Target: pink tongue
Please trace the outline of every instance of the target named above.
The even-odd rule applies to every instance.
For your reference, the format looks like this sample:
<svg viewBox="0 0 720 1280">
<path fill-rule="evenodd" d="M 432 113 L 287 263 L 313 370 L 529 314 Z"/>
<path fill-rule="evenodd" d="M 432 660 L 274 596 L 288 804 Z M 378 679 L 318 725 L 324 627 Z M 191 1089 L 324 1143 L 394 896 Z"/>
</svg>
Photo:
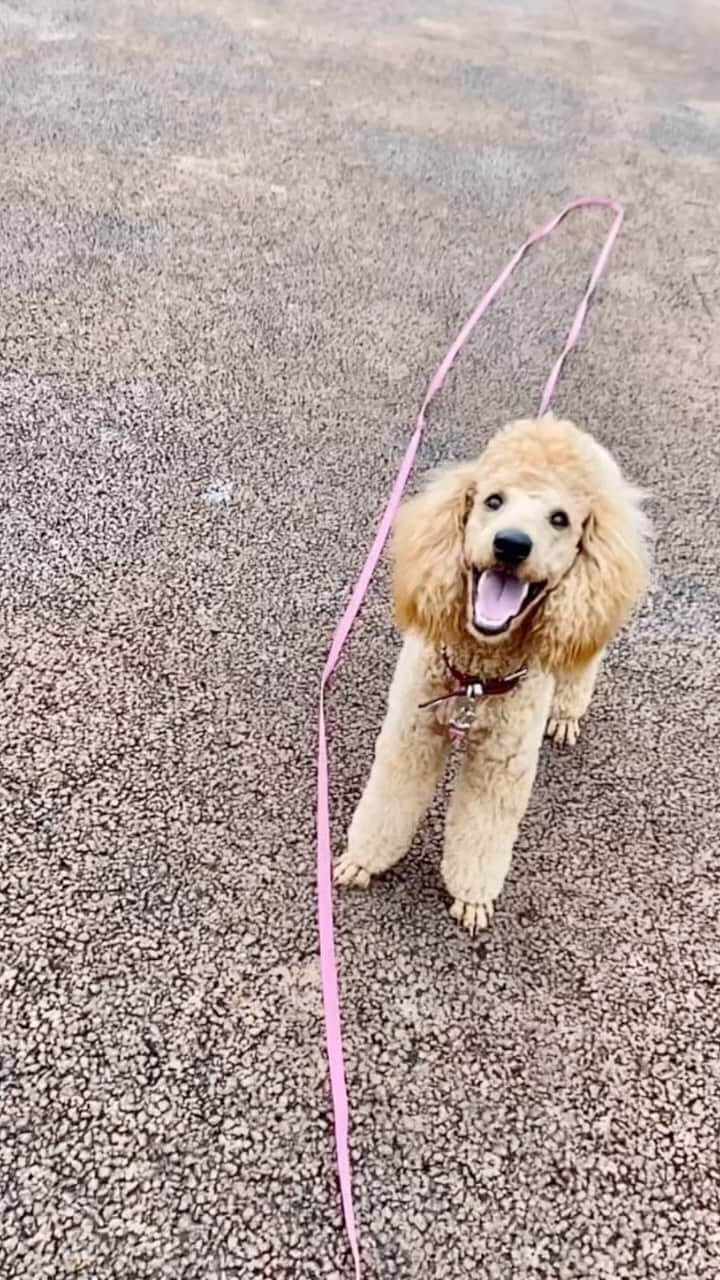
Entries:
<svg viewBox="0 0 720 1280">
<path fill-rule="evenodd" d="M 517 614 L 523 602 L 529 586 L 511 576 L 495 570 L 486 570 L 480 575 L 476 592 L 474 610 L 475 623 L 482 627 L 501 627 Z"/>
</svg>

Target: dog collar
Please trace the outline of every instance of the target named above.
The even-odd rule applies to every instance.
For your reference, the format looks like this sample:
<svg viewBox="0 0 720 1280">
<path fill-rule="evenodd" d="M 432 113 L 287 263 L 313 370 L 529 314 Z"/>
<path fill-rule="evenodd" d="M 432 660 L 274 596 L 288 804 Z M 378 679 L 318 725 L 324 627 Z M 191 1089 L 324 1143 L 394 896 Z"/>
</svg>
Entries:
<svg viewBox="0 0 720 1280">
<path fill-rule="evenodd" d="M 473 690 L 473 696 L 493 696 L 509 692 L 527 677 L 528 671 L 525 667 L 519 669 L 505 676 L 483 678 L 467 674 L 458 669 L 452 662 L 446 649 L 442 649 L 442 658 L 449 675 L 456 681 L 463 693 Z"/>
<path fill-rule="evenodd" d="M 475 702 L 482 697 L 497 696 L 510 692 L 520 684 L 528 675 L 527 668 L 521 668 L 507 675 L 499 677 L 480 677 L 463 672 L 453 664 L 445 648 L 440 653 L 448 673 L 456 683 L 456 687 L 447 693 L 420 704 L 419 709 L 429 709 L 452 699 L 461 699 L 461 706 L 458 713 L 449 721 L 447 728 L 451 737 L 462 737 L 468 732 L 473 722 L 475 710 Z"/>
</svg>

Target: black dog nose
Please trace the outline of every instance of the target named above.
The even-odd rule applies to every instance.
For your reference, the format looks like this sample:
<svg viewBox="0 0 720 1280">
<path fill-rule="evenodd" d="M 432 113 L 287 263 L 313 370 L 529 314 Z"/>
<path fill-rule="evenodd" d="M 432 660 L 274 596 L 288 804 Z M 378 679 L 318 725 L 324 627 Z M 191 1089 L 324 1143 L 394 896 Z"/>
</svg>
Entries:
<svg viewBox="0 0 720 1280">
<path fill-rule="evenodd" d="M 517 529 L 506 529 L 498 532 L 494 539 L 494 550 L 497 560 L 504 565 L 515 566 L 526 560 L 532 549 L 532 539 L 524 532 Z"/>
</svg>

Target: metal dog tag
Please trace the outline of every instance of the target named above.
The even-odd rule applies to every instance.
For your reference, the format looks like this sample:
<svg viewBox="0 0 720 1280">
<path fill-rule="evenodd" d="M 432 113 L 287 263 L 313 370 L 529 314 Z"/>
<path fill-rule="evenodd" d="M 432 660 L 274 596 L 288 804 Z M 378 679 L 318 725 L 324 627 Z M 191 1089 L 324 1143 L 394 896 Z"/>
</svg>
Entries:
<svg viewBox="0 0 720 1280">
<path fill-rule="evenodd" d="M 470 685 L 462 699 L 459 711 L 448 721 L 448 733 L 455 739 L 460 739 L 466 736 L 473 724 L 475 716 L 475 703 L 477 698 L 482 692 L 477 685 Z"/>
</svg>

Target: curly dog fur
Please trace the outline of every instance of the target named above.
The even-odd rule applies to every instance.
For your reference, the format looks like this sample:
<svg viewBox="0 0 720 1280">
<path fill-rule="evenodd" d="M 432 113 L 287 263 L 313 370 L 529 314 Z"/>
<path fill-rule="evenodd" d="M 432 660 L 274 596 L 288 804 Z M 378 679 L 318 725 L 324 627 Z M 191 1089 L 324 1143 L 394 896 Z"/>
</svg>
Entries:
<svg viewBox="0 0 720 1280">
<path fill-rule="evenodd" d="M 639 491 L 625 481 L 613 457 L 588 434 L 570 422 L 548 417 L 509 424 L 493 438 L 478 460 L 440 471 L 420 494 L 405 501 L 396 519 L 393 542 L 395 613 L 404 638 L 370 777 L 350 827 L 347 851 L 335 867 L 338 882 L 363 887 L 404 857 L 443 773 L 449 749 L 446 703 L 423 711 L 419 705 L 447 692 L 452 684 L 441 651 L 449 654 L 455 667 L 479 677 L 504 676 L 524 665 L 529 671 L 525 681 L 503 695 L 478 700 L 446 820 L 441 874 L 452 901 L 452 915 L 472 933 L 487 926 L 509 869 L 513 846 L 530 797 L 543 735 L 572 746 L 589 703 L 604 650 L 642 596 L 648 576 L 648 532 Z"/>
</svg>

